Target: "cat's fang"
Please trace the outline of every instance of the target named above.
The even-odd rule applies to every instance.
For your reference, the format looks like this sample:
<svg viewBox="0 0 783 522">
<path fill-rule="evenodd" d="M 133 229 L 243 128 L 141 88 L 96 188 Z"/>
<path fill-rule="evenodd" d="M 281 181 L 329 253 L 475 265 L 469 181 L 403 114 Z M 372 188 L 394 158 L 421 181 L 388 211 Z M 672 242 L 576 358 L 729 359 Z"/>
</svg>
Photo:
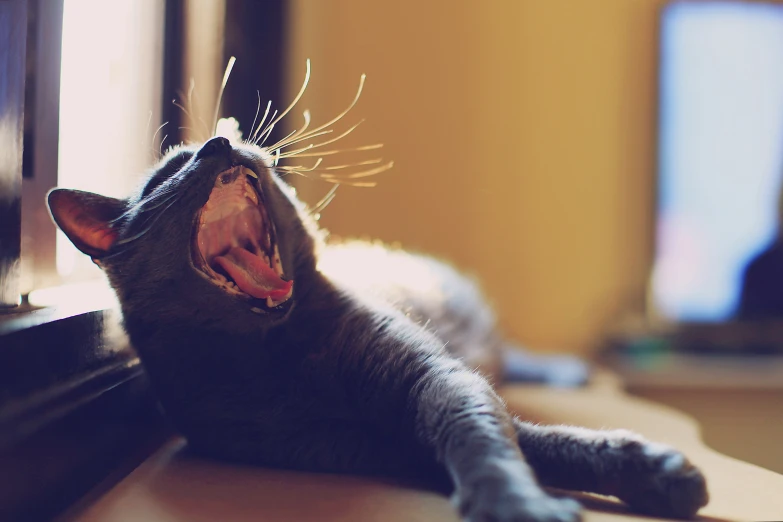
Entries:
<svg viewBox="0 0 783 522">
<path fill-rule="evenodd" d="M 256 179 L 258 179 L 258 175 L 256 173 L 249 169 L 243 166 L 241 168 L 243 173 L 248 176 L 250 176 Z"/>
<path fill-rule="evenodd" d="M 267 297 L 266 303 L 268 308 L 273 308 L 285 302 L 292 297 L 293 293 L 293 286 L 290 286 L 286 294 L 279 298 L 279 300 L 276 300 L 271 297 Z"/>
</svg>

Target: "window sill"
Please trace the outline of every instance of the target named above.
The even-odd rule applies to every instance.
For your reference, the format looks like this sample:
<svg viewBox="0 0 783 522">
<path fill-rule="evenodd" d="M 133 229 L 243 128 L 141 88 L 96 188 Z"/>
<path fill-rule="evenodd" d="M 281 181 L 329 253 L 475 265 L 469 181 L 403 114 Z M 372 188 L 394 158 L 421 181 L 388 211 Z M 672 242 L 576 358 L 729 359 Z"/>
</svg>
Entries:
<svg viewBox="0 0 783 522">
<path fill-rule="evenodd" d="M 47 520 L 71 505 L 128 460 L 139 462 L 166 437 L 168 430 L 157 407 L 142 367 L 121 326 L 121 315 L 116 307 L 109 307 L 99 293 L 79 292 L 80 299 L 56 306 L 5 313 L 0 318 L 0 468 L 0 520 Z"/>
</svg>

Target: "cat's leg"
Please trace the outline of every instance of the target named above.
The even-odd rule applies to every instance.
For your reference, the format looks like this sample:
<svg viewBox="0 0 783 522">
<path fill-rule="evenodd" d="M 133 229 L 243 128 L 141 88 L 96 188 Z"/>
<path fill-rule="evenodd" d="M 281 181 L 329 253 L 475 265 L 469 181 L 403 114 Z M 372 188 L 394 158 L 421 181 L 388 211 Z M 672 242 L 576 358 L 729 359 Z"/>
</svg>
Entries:
<svg viewBox="0 0 783 522">
<path fill-rule="evenodd" d="M 473 522 L 574 522 L 580 520 L 580 506 L 575 500 L 552 498 L 539 486 L 517 443 L 513 421 L 500 399 L 486 380 L 449 357 L 436 355 L 411 362 L 406 373 L 416 378 L 411 387 L 404 387 L 406 408 L 395 421 L 399 424 L 410 424 L 419 443 L 432 450 L 436 458 L 446 469 L 455 487 L 452 499 L 464 519 Z"/>
<path fill-rule="evenodd" d="M 542 484 L 558 488 L 592 492 L 618 497 L 634 509 L 653 515 L 689 518 L 708 502 L 708 494 L 704 477 L 680 452 L 668 446 L 648 441 L 636 434 L 625 430 L 600 431 L 566 426 L 541 426 L 515 420 L 519 445 Z"/>
</svg>

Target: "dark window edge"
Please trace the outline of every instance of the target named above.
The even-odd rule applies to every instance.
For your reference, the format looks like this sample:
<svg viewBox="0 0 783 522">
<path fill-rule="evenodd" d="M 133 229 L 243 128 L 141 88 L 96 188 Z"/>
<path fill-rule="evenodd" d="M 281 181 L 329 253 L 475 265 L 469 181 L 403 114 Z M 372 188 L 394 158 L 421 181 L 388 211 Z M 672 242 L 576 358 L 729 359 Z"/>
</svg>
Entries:
<svg viewBox="0 0 783 522">
<path fill-rule="evenodd" d="M 170 436 L 171 430 L 163 417 L 139 359 L 122 332 L 119 313 L 115 308 L 74 314 L 61 310 L 36 311 L 34 319 L 18 313 L 12 320 L 27 327 L 7 329 L 0 336 L 0 520 L 48 520 L 73 506 L 98 486 L 133 469 Z"/>
</svg>

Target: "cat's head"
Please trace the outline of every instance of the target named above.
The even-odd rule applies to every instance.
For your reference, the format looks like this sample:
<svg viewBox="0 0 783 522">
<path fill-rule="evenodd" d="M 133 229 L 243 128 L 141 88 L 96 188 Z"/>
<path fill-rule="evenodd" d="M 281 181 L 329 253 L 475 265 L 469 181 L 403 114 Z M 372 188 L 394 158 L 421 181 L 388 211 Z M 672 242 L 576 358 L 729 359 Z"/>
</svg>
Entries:
<svg viewBox="0 0 783 522">
<path fill-rule="evenodd" d="M 232 124 L 233 141 L 216 136 L 201 144 L 175 147 L 161 160 L 138 193 L 123 200 L 75 190 L 53 189 L 47 198 L 53 219 L 73 243 L 105 270 L 122 306 L 125 322 L 131 335 L 151 325 L 178 325 L 183 328 L 193 325 L 220 332 L 251 334 L 283 322 L 299 300 L 306 298 L 319 282 L 316 254 L 323 235 L 307 208 L 297 198 L 294 191 L 278 174 L 310 174 L 334 185 L 374 186 L 363 179 L 391 168 L 394 162 L 383 163 L 380 158 L 318 168 L 324 158 L 343 152 L 376 150 L 380 144 L 344 149 L 322 150 L 322 146 L 334 143 L 353 131 L 358 124 L 332 138 L 333 126 L 354 107 L 361 94 L 365 78 L 362 74 L 356 95 L 345 110 L 329 121 L 310 130 L 310 111 L 304 111 L 304 126 L 272 145 L 262 146 L 277 123 L 292 110 L 304 93 L 310 76 L 309 59 L 303 85 L 291 104 L 265 124 L 271 101 L 258 127 L 254 120 L 248 139 L 243 141 L 236 120 L 221 120 Z M 320 156 L 311 167 L 277 165 L 280 159 Z M 317 213 L 335 195 L 333 190 L 311 211 Z M 223 80 L 224 87 L 235 59 L 231 58 Z"/>
<path fill-rule="evenodd" d="M 312 280 L 316 269 L 315 250 L 319 238 L 317 228 L 294 192 L 276 173 L 268 151 L 252 144 L 216 137 L 199 146 L 184 146 L 174 149 L 163 158 L 138 193 L 124 200 L 68 189 L 54 189 L 49 193 L 48 202 L 53 219 L 74 244 L 104 269 L 120 300 L 127 323 L 169 323 L 196 324 L 206 328 L 241 333 L 269 327 L 286 319 L 301 292 L 300 286 Z"/>
</svg>

